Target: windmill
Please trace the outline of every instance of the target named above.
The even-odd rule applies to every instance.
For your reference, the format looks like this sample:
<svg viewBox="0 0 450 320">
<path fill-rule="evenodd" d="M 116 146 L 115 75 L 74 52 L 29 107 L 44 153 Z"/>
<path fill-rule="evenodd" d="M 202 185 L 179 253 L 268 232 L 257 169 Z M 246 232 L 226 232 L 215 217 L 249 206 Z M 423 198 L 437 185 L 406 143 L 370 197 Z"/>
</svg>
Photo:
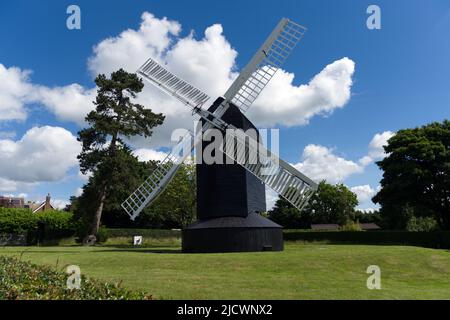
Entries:
<svg viewBox="0 0 450 320">
<path fill-rule="evenodd" d="M 133 221 L 141 211 L 160 195 L 176 173 L 182 163 L 191 153 L 193 149 L 202 150 L 209 144 L 202 139 L 203 134 L 214 128 L 226 133 L 226 140 L 222 145 L 220 151 L 223 157 L 231 160 L 232 164 L 197 164 L 197 221 L 182 230 L 182 252 L 213 252 L 283 250 L 282 227 L 259 214 L 266 210 L 265 201 L 265 184 L 301 210 L 318 187 L 316 183 L 264 147 L 259 136 L 253 137 L 242 131 L 256 127 L 243 115 L 248 109 L 284 62 L 306 31 L 304 27 L 286 18 L 283 18 L 223 96 L 216 99 L 214 103 L 207 109 L 202 108 L 209 96 L 173 74 L 150 57 L 140 68 L 137 73 L 163 91 L 177 99 L 190 108 L 192 113 L 200 116 L 201 130 L 195 134 L 189 131 L 179 142 L 146 180 L 121 204 Z"/>
</svg>

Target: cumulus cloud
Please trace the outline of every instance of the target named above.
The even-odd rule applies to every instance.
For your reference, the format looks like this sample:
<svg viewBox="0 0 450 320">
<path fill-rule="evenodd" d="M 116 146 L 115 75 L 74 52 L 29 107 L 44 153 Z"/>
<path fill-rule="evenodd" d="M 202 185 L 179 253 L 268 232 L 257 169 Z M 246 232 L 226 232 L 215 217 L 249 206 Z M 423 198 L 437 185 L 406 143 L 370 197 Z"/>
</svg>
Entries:
<svg viewBox="0 0 450 320">
<path fill-rule="evenodd" d="M 30 83 L 29 76 L 31 72 L 27 70 L 23 70 L 15 67 L 7 68 L 2 64 L 0 62 L 0 120 L 25 120 L 27 116 L 25 105 L 29 100 L 28 94 L 32 88 L 32 84 Z"/>
<path fill-rule="evenodd" d="M 51 199 L 51 203 L 54 208 L 57 209 L 61 210 L 65 208 L 70 202 L 66 200 L 58 199 Z"/>
<path fill-rule="evenodd" d="M 375 161 L 383 159 L 386 155 L 383 147 L 387 145 L 389 139 L 395 135 L 395 133 L 390 131 L 385 131 L 384 133 L 376 133 L 369 144 L 369 149 L 368 154 L 359 160 L 359 163 L 363 165 L 367 165 Z"/>
<path fill-rule="evenodd" d="M 30 78 L 31 71 L 27 70 L 22 70 L 17 67 L 11 67 L 7 68 L 2 64 L 0 64 L 0 120 L 25 120 L 27 117 L 27 112 L 26 105 L 32 103 L 40 104 L 44 106 L 60 120 L 76 122 L 80 126 L 84 126 L 84 119 L 87 113 L 93 109 L 93 102 L 96 92 L 96 88 L 90 89 L 85 88 L 76 83 L 61 87 L 49 87 L 33 83 Z M 5 134 L 11 134 L 11 132 L 4 132 L 0 135 L 6 138 Z"/>
<path fill-rule="evenodd" d="M 164 18 L 160 19 L 147 12 L 142 15 L 142 21 L 138 30 L 129 29 L 116 36 L 102 41 L 94 47 L 93 55 L 89 60 L 89 68 L 93 74 L 100 73 L 109 73 L 121 67 L 133 73 L 148 57 L 154 58 L 172 72 L 207 93 L 213 98 L 222 95 L 238 75 L 236 61 L 237 54 L 223 34 L 223 27 L 219 24 L 214 24 L 206 29 L 202 38 L 198 39 L 192 31 L 187 37 L 179 37 L 181 26 L 178 22 Z M 343 58 L 328 65 L 306 85 L 293 86 L 294 74 L 280 69 L 250 110 L 249 118 L 258 125 L 271 125 L 279 124 L 289 126 L 306 124 L 314 115 L 331 113 L 334 109 L 343 107 L 350 99 L 353 73 L 356 65 L 350 58 Z M 193 119 L 188 109 L 172 97 L 163 94 L 148 83 L 137 100 L 155 111 L 164 113 L 166 117 L 165 123 L 155 131 L 154 136 L 149 140 L 137 137 L 132 140 L 136 148 L 157 148 L 171 145 L 170 134 L 176 128 L 191 128 Z"/>
<path fill-rule="evenodd" d="M 169 20 L 165 17 L 161 19 L 156 18 L 152 13 L 144 12 L 141 17 L 141 23 L 138 30 L 128 29 L 122 32 L 118 36 L 105 39 L 96 45 L 93 50 L 95 54 L 87 60 L 89 69 L 94 76 L 99 73 L 108 74 L 120 68 L 134 73 L 149 57 L 159 58 L 168 47 L 172 41 L 172 37 L 178 35 L 181 30 L 180 24 L 175 21 Z"/>
<path fill-rule="evenodd" d="M 0 139 L 11 139 L 16 137 L 16 132 L 14 131 L 0 131 Z"/>
<path fill-rule="evenodd" d="M 93 49 L 93 54 L 88 60 L 88 67 L 93 76 L 99 73 L 109 74 L 120 67 L 133 73 L 150 57 L 154 58 L 175 74 L 202 90 L 214 98 L 223 94 L 237 76 L 236 51 L 224 36 L 224 30 L 220 24 L 214 24 L 205 29 L 203 37 L 198 38 L 193 31 L 184 37 L 180 36 L 181 26 L 179 22 L 165 18 L 159 18 L 148 12 L 143 12 L 139 29 L 128 29 L 113 37 L 100 41 Z M 330 64 L 312 78 L 308 84 L 297 86 L 293 84 L 294 74 L 280 69 L 250 110 L 249 118 L 258 125 L 272 126 L 276 124 L 290 126 L 306 124 L 313 116 L 330 114 L 334 109 L 343 107 L 351 97 L 352 76 L 356 65 L 350 58 L 343 58 Z M 0 89 L 0 98 L 6 97 L 4 105 L 12 105 L 8 119 L 24 119 L 26 115 L 23 105 L 30 101 L 40 103 L 62 120 L 75 122 L 81 126 L 84 124 L 84 117 L 93 107 L 95 88 L 85 88 L 77 84 L 50 88 L 45 86 L 32 84 L 28 78 L 29 72 L 14 68 L 7 69 L 2 66 L 0 77 L 2 73 L 14 80 L 8 88 Z M 131 140 L 135 148 L 155 148 L 171 146 L 170 135 L 175 128 L 192 128 L 193 118 L 188 108 L 173 98 L 162 93 L 151 85 L 147 84 L 137 101 L 157 112 L 162 112 L 167 116 L 164 124 L 155 131 L 151 139 L 136 137 Z"/>
<path fill-rule="evenodd" d="M 82 195 L 83 194 L 83 190 L 80 186 L 79 188 L 77 188 L 75 192 L 75 196 L 78 197 Z"/>
<path fill-rule="evenodd" d="M 385 158 L 386 154 L 383 147 L 387 145 L 388 144 L 388 140 L 396 134 L 390 131 L 386 131 L 380 134 L 375 134 L 375 135 L 369 144 L 369 156 L 374 159 L 380 159 Z"/>
<path fill-rule="evenodd" d="M 96 88 L 91 89 L 87 89 L 77 84 L 72 84 L 62 87 L 55 87 L 51 88 L 43 86 L 35 86 L 32 96 L 33 100 L 42 104 L 59 119 L 65 121 L 71 121 L 76 123 L 80 126 L 84 126 L 85 122 L 84 119 L 87 114 L 92 110 L 94 106 L 92 102 L 95 100 Z"/>
<path fill-rule="evenodd" d="M 43 126 L 45 127 L 34 127 L 27 131 L 21 139 L 17 141 L 6 139 L 0 141 L 0 164 L 0 175 L 4 181 L 14 181 L 10 188 L 14 189 L 14 183 L 23 182 L 56 181 L 65 177 L 68 170 L 78 164 L 76 157 L 81 150 L 80 144 L 72 133 L 63 128 L 59 127 Z"/>
<path fill-rule="evenodd" d="M 172 72 L 210 95 L 213 99 L 223 94 L 238 75 L 236 60 L 238 54 L 226 38 L 221 24 L 210 25 L 199 36 L 192 31 L 185 36 L 180 36 L 181 24 L 165 17 L 159 18 L 148 12 L 143 12 L 138 29 L 128 29 L 95 45 L 91 56 L 88 60 L 88 68 L 93 76 L 99 73 L 109 74 L 120 68 L 133 72 L 151 56 Z M 306 84 L 294 86 L 294 74 L 280 69 L 250 110 L 249 118 L 260 126 L 283 125 L 287 126 L 304 125 L 315 115 L 327 115 L 344 106 L 350 99 L 355 64 L 350 58 L 343 58 L 329 64 Z M 55 181 L 64 177 L 68 169 L 76 165 L 76 156 L 81 148 L 73 135 L 63 128 L 51 127 L 31 128 L 20 140 L 15 141 L 13 136 L 0 136 L 0 163 L 7 163 L 0 170 L 0 190 L 13 192 L 26 184 L 42 181 Z M 97 88 L 84 87 L 76 83 L 63 86 L 50 87 L 34 83 L 30 79 L 30 71 L 14 67 L 7 68 L 0 64 L 0 120 L 25 120 L 27 116 L 26 105 L 32 103 L 40 104 L 61 120 L 74 122 L 80 126 L 84 126 L 84 118 L 92 108 Z M 150 139 L 135 136 L 130 141 L 140 159 L 161 159 L 164 154 L 156 149 L 171 146 L 171 132 L 177 128 L 193 128 L 193 118 L 188 108 L 173 98 L 162 93 L 147 82 L 137 101 L 156 112 L 162 112 L 166 117 L 164 124 L 156 129 Z M 305 148 L 301 163 L 296 165 L 304 172 L 319 180 L 325 178 L 333 182 L 342 180 L 353 173 L 360 172 L 363 165 L 341 158 L 325 147 L 311 145 Z M 315 163 L 319 159 L 321 164 Z"/>
<path fill-rule="evenodd" d="M 178 37 L 181 27 L 179 23 L 165 18 L 159 19 L 149 13 L 143 13 L 141 25 L 138 30 L 127 30 L 114 37 L 102 41 L 94 47 L 93 55 L 89 60 L 89 68 L 93 74 L 102 73 L 108 74 L 121 67 L 130 72 L 134 72 L 150 57 L 158 61 L 173 73 L 200 89 L 214 98 L 224 93 L 228 87 L 238 75 L 232 71 L 235 67 L 235 60 L 237 53 L 231 46 L 224 36 L 222 26 L 217 24 L 211 26 L 206 29 L 202 38 L 196 39 L 193 32 L 184 38 Z M 193 118 L 189 109 L 172 97 L 165 94 L 147 82 L 143 91 L 138 97 L 138 102 L 150 108 L 155 112 L 162 112 L 166 117 L 164 124 L 156 129 L 151 139 L 147 139 L 140 137 L 134 137 L 130 142 L 137 148 L 151 148 L 155 149 L 172 145 L 170 138 L 173 130 L 177 128 L 184 128 L 193 129 Z"/>
<path fill-rule="evenodd" d="M 294 167 L 315 181 L 320 182 L 321 180 L 325 180 L 330 183 L 336 183 L 341 182 L 351 175 L 357 173 L 363 173 L 364 167 L 350 160 L 347 160 L 333 153 L 332 149 L 319 145 L 310 144 L 306 146 L 303 152 L 301 162 L 294 164 Z"/>
<path fill-rule="evenodd" d="M 85 174 L 84 174 L 79 170 L 77 174 L 77 177 L 84 182 L 87 182 L 92 175 L 92 171 L 91 173 L 90 171 Z"/>
<path fill-rule="evenodd" d="M 29 183 L 11 180 L 0 177 L 0 192 L 14 192 L 32 188 L 35 184 L 36 183 Z"/>
<path fill-rule="evenodd" d="M 151 149 L 147 149 L 141 148 L 133 151 L 133 154 L 137 157 L 139 161 L 151 161 L 149 160 L 162 161 L 167 155 L 167 153 Z"/>
<path fill-rule="evenodd" d="M 352 77 L 355 70 L 355 63 L 350 59 L 345 57 L 328 65 L 319 73 L 306 85 L 297 86 L 293 85 L 294 75 L 283 70 L 279 70 L 255 102 L 255 104 L 249 112 L 250 118 L 260 125 L 271 126 L 278 124 L 289 126 L 302 125 L 307 124 L 309 120 L 316 115 L 326 115 L 331 113 L 337 108 L 342 108 L 349 100 L 351 95 Z"/>
<path fill-rule="evenodd" d="M 363 213 L 367 213 L 369 214 L 374 212 L 378 210 L 380 208 L 359 208 L 357 209 L 363 212 Z"/>
<path fill-rule="evenodd" d="M 356 194 L 358 199 L 359 203 L 366 203 L 367 201 L 371 201 L 371 198 L 376 194 L 376 190 L 374 189 L 369 185 L 361 185 L 359 186 L 355 186 L 350 188 L 350 190 Z"/>
<path fill-rule="evenodd" d="M 276 202 L 279 198 L 278 194 L 274 191 L 268 187 L 266 187 L 266 210 L 268 211 L 272 209 L 275 205 Z"/>
</svg>

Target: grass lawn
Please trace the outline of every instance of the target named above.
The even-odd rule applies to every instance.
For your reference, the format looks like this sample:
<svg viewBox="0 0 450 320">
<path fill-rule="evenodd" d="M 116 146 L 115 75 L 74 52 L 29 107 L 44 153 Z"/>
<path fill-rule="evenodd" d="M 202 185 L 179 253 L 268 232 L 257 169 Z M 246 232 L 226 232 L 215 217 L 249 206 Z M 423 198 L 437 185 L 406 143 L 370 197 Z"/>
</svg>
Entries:
<svg viewBox="0 0 450 320">
<path fill-rule="evenodd" d="M 438 299 L 450 299 L 450 251 L 401 246 L 330 245 L 322 244 L 306 244 L 287 242 L 285 252 L 210 254 L 180 254 L 178 244 L 162 247 L 157 246 L 140 248 L 107 246 L 91 247 L 64 246 L 54 247 L 0 247 L 0 254 L 17 256 L 22 254 L 22 259 L 42 264 L 49 264 L 61 269 L 70 264 L 80 265 L 82 273 L 101 280 L 119 282 L 126 288 L 144 290 L 160 299 Z M 367 277 L 366 270 L 369 265 L 377 265 L 381 267 L 382 290 L 368 290 L 366 286 Z"/>
</svg>

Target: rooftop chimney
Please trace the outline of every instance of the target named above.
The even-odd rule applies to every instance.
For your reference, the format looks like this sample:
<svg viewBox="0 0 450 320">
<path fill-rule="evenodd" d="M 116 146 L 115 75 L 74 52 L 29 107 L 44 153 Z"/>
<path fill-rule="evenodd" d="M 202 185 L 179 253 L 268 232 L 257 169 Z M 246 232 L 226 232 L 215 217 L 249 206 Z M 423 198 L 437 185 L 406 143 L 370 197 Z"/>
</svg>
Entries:
<svg viewBox="0 0 450 320">
<path fill-rule="evenodd" d="M 45 203 L 44 210 L 48 210 L 51 209 L 50 200 L 51 196 L 50 198 L 50 193 L 48 193 L 48 195 L 46 197 Z"/>
</svg>

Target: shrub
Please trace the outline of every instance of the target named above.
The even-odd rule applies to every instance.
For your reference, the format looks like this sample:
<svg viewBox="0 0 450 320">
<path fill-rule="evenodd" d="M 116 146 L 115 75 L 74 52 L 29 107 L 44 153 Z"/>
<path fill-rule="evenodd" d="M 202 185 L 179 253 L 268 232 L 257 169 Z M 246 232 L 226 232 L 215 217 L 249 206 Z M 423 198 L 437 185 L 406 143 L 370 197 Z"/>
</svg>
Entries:
<svg viewBox="0 0 450 320">
<path fill-rule="evenodd" d="M 58 239 L 71 236 L 74 234 L 75 228 L 72 213 L 54 210 L 36 213 L 32 213 L 30 209 L 4 208 L 0 208 L 0 234 L 23 234 L 27 236 L 27 241 L 31 244 L 45 240 Z"/>
<path fill-rule="evenodd" d="M 100 300 L 115 300 L 152 299 L 151 295 L 140 292 L 129 291 L 116 284 L 105 283 L 92 279 L 81 276 L 81 284 L 80 289 L 67 289 L 67 282 L 68 276 L 65 272 L 56 270 L 48 266 L 38 266 L 15 258 L 0 256 L 0 295 L 0 299 L 25 300 L 34 299 L 57 300 L 61 299 L 68 300 L 77 299 Z"/>
<path fill-rule="evenodd" d="M 344 231 L 362 231 L 360 224 L 357 222 L 349 221 L 341 227 L 341 230 Z"/>
<path fill-rule="evenodd" d="M 108 228 L 108 235 L 110 238 L 121 237 L 132 237 L 138 235 L 144 236 L 144 238 L 153 238 L 157 239 L 168 238 L 181 238 L 181 230 L 153 229 L 140 229 L 112 228 Z"/>
<path fill-rule="evenodd" d="M 75 230 L 72 213 L 54 210 L 50 211 L 46 211 L 33 214 L 37 220 L 38 231 L 37 229 L 37 235 L 40 241 L 41 240 L 60 239 L 65 237 L 69 237 L 73 235 Z"/>
<path fill-rule="evenodd" d="M 106 227 L 102 226 L 101 226 L 98 231 L 97 236 L 97 242 L 99 243 L 103 243 L 107 241 L 109 236 L 108 233 L 108 229 Z"/>
<path fill-rule="evenodd" d="M 436 221 L 433 217 L 418 217 L 412 216 L 409 220 L 407 224 L 406 229 L 409 231 L 423 231 L 427 232 L 430 231 L 434 231 L 438 229 L 438 225 Z"/>
<path fill-rule="evenodd" d="M 37 220 L 29 209 L 2 208 L 0 208 L 0 233 L 4 233 L 19 234 L 25 233 L 37 230 Z"/>
</svg>

